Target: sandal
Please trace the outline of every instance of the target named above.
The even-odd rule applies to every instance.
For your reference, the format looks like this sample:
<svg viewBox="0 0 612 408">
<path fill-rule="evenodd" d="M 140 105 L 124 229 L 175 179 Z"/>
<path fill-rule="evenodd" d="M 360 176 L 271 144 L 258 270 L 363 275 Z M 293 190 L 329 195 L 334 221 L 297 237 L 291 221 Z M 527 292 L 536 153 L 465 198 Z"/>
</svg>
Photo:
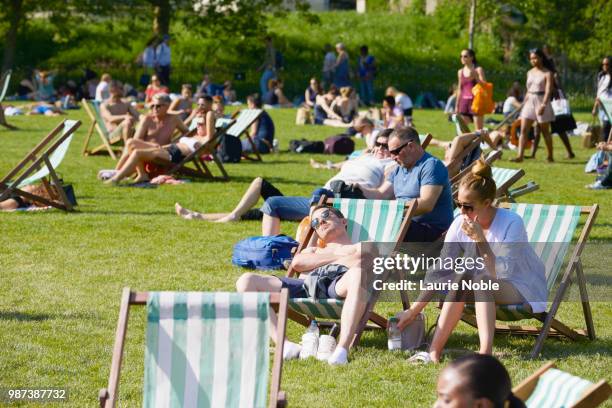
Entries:
<svg viewBox="0 0 612 408">
<path fill-rule="evenodd" d="M 425 351 L 420 351 L 415 354 L 409 358 L 408 359 L 407 361 L 412 364 L 432 364 L 434 363 L 432 359 L 431 358 L 429 353 Z"/>
</svg>

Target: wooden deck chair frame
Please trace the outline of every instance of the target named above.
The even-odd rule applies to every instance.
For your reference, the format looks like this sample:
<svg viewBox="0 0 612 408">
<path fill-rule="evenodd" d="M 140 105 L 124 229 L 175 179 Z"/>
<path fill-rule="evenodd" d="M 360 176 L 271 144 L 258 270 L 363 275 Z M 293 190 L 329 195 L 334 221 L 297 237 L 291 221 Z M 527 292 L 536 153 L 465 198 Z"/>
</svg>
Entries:
<svg viewBox="0 0 612 408">
<path fill-rule="evenodd" d="M 612 389 L 609 383 L 604 380 L 600 380 L 587 389 L 579 400 L 566 408 L 595 408 L 607 400 L 612 393 Z M 539 378 L 551 368 L 556 368 L 554 362 L 549 361 L 528 377 L 519 384 L 513 388 L 513 394 L 524 402 L 527 401 L 535 389 L 537 385 Z"/>
<path fill-rule="evenodd" d="M 255 161 L 262 161 L 261 155 L 255 143 L 250 135 L 248 131 L 254 122 L 259 119 L 264 110 L 259 109 L 260 113 L 252 119 L 246 127 L 239 134 L 235 134 L 229 133 L 231 130 L 231 125 L 227 130 L 227 134 L 240 138 L 244 134 L 253 150 L 252 154 L 244 153 L 243 152 L 242 157 L 248 160 Z M 238 121 L 239 115 L 245 110 L 237 110 L 231 117 L 235 120 L 234 122 Z M 271 145 L 269 149 L 272 149 Z"/>
<path fill-rule="evenodd" d="M 63 184 L 52 165 L 50 161 L 51 154 L 69 137 L 80 127 L 81 121 L 71 121 L 75 123 L 64 132 L 65 122 L 67 121 L 63 121 L 55 128 L 36 145 L 4 178 L 0 180 L 0 201 L 6 199 L 12 194 L 16 194 L 29 200 L 66 211 L 72 211 L 73 207 L 68 198 L 63 188 Z M 53 198 L 52 200 L 24 191 L 19 188 L 19 184 L 41 168 L 46 166 L 48 168 L 50 181 L 45 176 L 41 180 L 43 185 L 48 195 Z"/>
<path fill-rule="evenodd" d="M 387 326 L 387 319 L 374 312 L 374 308 L 379 294 L 376 290 L 372 295 L 368 301 L 366 308 L 362 317 L 353 336 L 350 347 L 356 346 L 359 342 L 362 334 L 364 330 L 375 330 L 379 329 L 386 330 Z M 404 204 L 404 212 L 403 217 L 393 251 L 397 251 L 402 243 L 409 227 L 411 219 L 417 207 L 417 202 L 413 200 Z M 305 239 L 299 245 L 295 253 L 299 253 L 308 246 L 314 245 L 316 238 L 315 231 L 309 226 Z M 310 324 L 310 319 L 305 315 L 303 315 L 289 308 L 288 313 L 288 317 L 298 323 L 306 327 Z M 410 307 L 407 291 L 400 291 L 400 296 L 404 310 Z M 323 195 L 317 205 L 322 205 L 333 206 L 334 200 Z M 295 277 L 297 274 L 291 265 L 287 272 L 287 277 Z M 333 322 L 318 321 L 320 326 L 331 326 Z M 367 324 L 371 321 L 374 325 Z"/>
<path fill-rule="evenodd" d="M 100 122 L 102 119 L 95 112 L 96 107 L 91 105 L 87 99 L 83 98 L 81 102 L 84 109 L 91 121 L 88 131 L 86 135 L 82 151 L 83 156 L 107 153 L 115 160 L 118 160 L 117 153 L 121 153 L 123 148 L 121 144 L 123 140 L 121 134 L 123 129 L 123 125 L 119 126 L 111 132 L 107 132 L 105 124 Z M 93 134 L 94 130 L 98 133 L 102 144 L 90 149 L 89 148 L 90 140 Z"/>
<path fill-rule="evenodd" d="M 450 180 L 453 192 L 453 197 L 456 198 L 456 191 L 460 181 L 468 174 L 469 174 L 476 163 L 476 161 L 466 167 L 453 177 Z M 490 165 L 496 160 L 502 157 L 502 152 L 497 150 L 489 152 L 485 158 L 486 163 Z"/>
<path fill-rule="evenodd" d="M 120 375 L 129 317 L 130 306 L 146 306 L 149 292 L 132 292 L 129 287 L 124 287 L 122 294 L 114 343 L 110 374 L 107 387 L 100 390 L 98 396 L 100 408 L 113 408 L 117 405 Z M 269 407 L 274 408 L 287 406 L 286 392 L 280 391 L 283 360 L 283 347 L 286 329 L 288 294 L 287 290 L 283 289 L 280 293 L 270 293 L 270 303 L 278 314 L 278 320 L 276 344 L 272 369 L 272 377 L 270 387 Z"/>
<path fill-rule="evenodd" d="M 531 318 L 536 319 L 543 323 L 541 327 L 505 324 L 496 324 L 496 333 L 500 333 L 537 336 L 536 342 L 529 358 L 537 358 L 541 352 L 547 337 L 564 337 L 574 340 L 584 338 L 595 339 L 595 332 L 582 263 L 580 257 L 583 251 L 599 210 L 599 206 L 595 204 L 589 207 L 581 207 L 580 214 L 588 216 L 561 278 L 560 284 L 555 294 L 552 302 L 547 312 L 531 314 Z M 569 327 L 556 319 L 556 314 L 569 287 L 575 278 L 578 284 L 586 327 L 586 331 L 581 329 L 576 330 Z M 472 326 L 477 327 L 475 317 L 464 313 L 462 320 Z M 500 208 L 509 208 L 511 204 L 501 203 Z"/>
<path fill-rule="evenodd" d="M 12 70 L 10 69 L 3 73 L 1 78 L 0 79 L 0 103 L 3 101 L 5 97 L 8 90 L 9 85 L 12 74 Z"/>
<path fill-rule="evenodd" d="M 216 129 L 214 137 L 204 144 L 198 147 L 196 150 L 185 157 L 177 164 L 159 159 L 154 160 L 154 163 L 169 167 L 167 175 L 180 174 L 197 179 L 212 180 L 218 179 L 224 181 L 229 180 L 229 175 L 225 169 L 217 151 L 217 147 L 229 127 L 225 127 Z M 215 177 L 208 167 L 206 163 L 201 157 L 205 154 L 210 154 L 212 157 L 221 174 L 221 177 Z M 196 132 L 196 129 L 192 129 L 186 136 L 190 136 Z M 189 162 L 193 164 L 193 168 L 188 167 Z M 229 125 L 233 124 L 233 120 Z"/>
</svg>

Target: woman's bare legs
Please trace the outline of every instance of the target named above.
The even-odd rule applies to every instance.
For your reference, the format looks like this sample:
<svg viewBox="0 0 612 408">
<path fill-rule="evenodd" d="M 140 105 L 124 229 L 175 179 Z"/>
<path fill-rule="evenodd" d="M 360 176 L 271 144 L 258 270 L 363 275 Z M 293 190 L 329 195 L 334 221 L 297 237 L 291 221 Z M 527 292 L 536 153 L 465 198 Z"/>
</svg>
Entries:
<svg viewBox="0 0 612 408">
<path fill-rule="evenodd" d="M 429 350 L 430 357 L 435 363 L 439 362 L 444 348 L 452 332 L 463 314 L 465 302 L 444 302 Z"/>
<path fill-rule="evenodd" d="M 280 218 L 274 217 L 264 213 L 262 221 L 262 236 L 272 236 L 280 234 Z"/>
<path fill-rule="evenodd" d="M 169 159 L 169 154 L 164 148 L 156 147 L 158 148 L 146 149 L 139 149 L 133 150 L 124 164 L 118 171 L 119 172 L 105 183 L 110 184 L 115 184 L 134 173 L 136 171 L 138 175 L 134 182 L 142 182 L 148 180 L 148 176 L 144 171 L 144 162 L 153 160 L 157 158 L 164 159 Z"/>
<path fill-rule="evenodd" d="M 529 130 L 533 124 L 533 120 L 525 118 L 521 118 L 521 131 L 519 140 L 518 153 L 516 158 L 509 160 L 515 162 L 522 162 L 524 158 L 524 153 L 527 142 L 528 134 Z"/>
<path fill-rule="evenodd" d="M 540 123 L 539 125 L 541 129 L 544 140 L 546 145 L 547 153 L 547 160 L 550 164 L 550 162 L 554 162 L 553 151 L 553 145 L 552 136 L 550 130 L 550 123 Z"/>
<path fill-rule="evenodd" d="M 252 182 L 246 191 L 237 205 L 230 213 L 223 217 L 217 220 L 216 222 L 228 222 L 239 221 L 244 214 L 246 213 L 257 203 L 261 196 L 261 192 L 263 180 L 264 179 L 260 177 L 256 177 Z"/>
<path fill-rule="evenodd" d="M 455 176 L 459 172 L 462 162 L 455 162 L 456 160 L 470 143 L 477 137 L 472 133 L 467 133 L 462 135 L 456 136 L 453 140 L 448 150 L 445 154 L 445 164 L 448 169 L 449 177 Z"/>
<path fill-rule="evenodd" d="M 572 149 L 572 148 L 567 132 L 563 131 L 559 133 L 559 137 L 561 140 L 567 152 L 567 154 L 566 158 L 571 159 L 575 158 L 575 155 Z"/>
</svg>

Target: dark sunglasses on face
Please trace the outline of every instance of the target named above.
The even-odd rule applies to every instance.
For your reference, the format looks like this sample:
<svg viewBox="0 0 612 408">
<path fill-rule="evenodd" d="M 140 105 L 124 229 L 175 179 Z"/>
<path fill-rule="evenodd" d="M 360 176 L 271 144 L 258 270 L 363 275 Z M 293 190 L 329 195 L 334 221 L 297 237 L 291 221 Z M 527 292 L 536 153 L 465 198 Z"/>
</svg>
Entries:
<svg viewBox="0 0 612 408">
<path fill-rule="evenodd" d="M 316 230 L 321 224 L 330 218 L 330 214 L 331 214 L 330 210 L 324 210 L 321 214 L 319 218 L 313 218 L 311 221 L 311 227 Z"/>
<path fill-rule="evenodd" d="M 399 155 L 404 148 L 411 142 L 408 142 L 404 144 L 393 150 L 389 150 L 390 155 L 395 156 Z"/>
<path fill-rule="evenodd" d="M 384 149 L 388 150 L 388 145 L 387 143 L 375 142 L 375 147 L 383 148 Z"/>
<path fill-rule="evenodd" d="M 464 209 L 468 212 L 472 212 L 474 209 L 473 205 L 471 205 L 459 202 L 460 201 L 455 201 L 455 204 L 458 209 Z"/>
<path fill-rule="evenodd" d="M 150 108 L 153 109 L 160 109 L 165 105 L 157 104 L 153 104 L 155 105 L 150 105 Z"/>
</svg>

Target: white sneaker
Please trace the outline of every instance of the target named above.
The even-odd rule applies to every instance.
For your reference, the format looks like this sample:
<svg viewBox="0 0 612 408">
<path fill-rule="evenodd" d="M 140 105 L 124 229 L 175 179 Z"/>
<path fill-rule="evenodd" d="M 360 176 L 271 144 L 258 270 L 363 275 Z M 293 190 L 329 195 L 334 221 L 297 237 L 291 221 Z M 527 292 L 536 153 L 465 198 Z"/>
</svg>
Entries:
<svg viewBox="0 0 612 408">
<path fill-rule="evenodd" d="M 317 353 L 316 358 L 321 361 L 326 361 L 331 355 L 335 349 L 337 344 L 335 338 L 329 335 L 321 335 L 319 339 L 319 345 Z"/>
<path fill-rule="evenodd" d="M 117 172 L 117 170 L 111 169 L 107 170 L 100 170 L 98 173 L 97 178 L 104 181 L 112 178 Z"/>
<path fill-rule="evenodd" d="M 306 359 L 310 357 L 317 357 L 318 343 L 319 341 L 318 336 L 313 333 L 307 333 L 302 336 L 301 349 L 299 355 L 300 359 Z"/>
</svg>

